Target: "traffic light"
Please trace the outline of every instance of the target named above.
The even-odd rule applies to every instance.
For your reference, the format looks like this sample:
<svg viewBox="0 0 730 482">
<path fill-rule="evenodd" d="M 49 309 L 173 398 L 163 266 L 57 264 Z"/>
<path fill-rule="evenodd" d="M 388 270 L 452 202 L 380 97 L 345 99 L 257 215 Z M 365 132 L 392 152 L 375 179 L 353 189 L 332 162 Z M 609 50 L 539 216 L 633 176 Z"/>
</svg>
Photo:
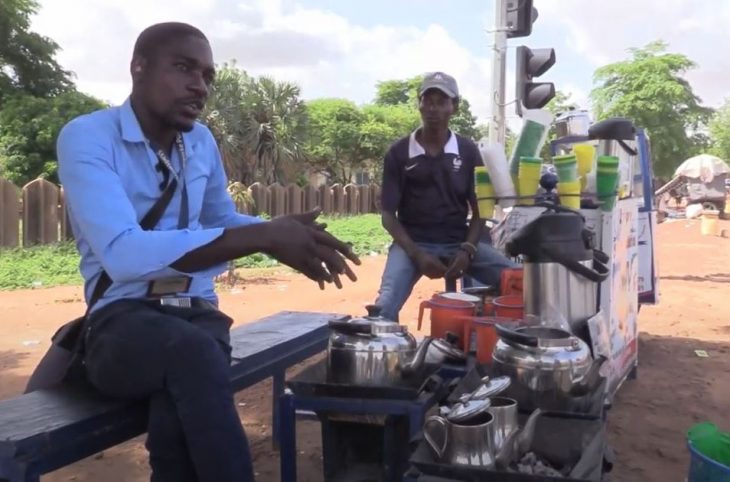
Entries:
<svg viewBox="0 0 730 482">
<path fill-rule="evenodd" d="M 537 18 L 539 12 L 533 6 L 533 0 L 506 0 L 506 16 L 507 38 L 512 38 L 525 37 L 530 35 L 532 31 L 532 25 Z"/>
<path fill-rule="evenodd" d="M 555 88 L 553 82 L 532 82 L 533 78 L 541 76 L 555 64 L 555 52 L 554 48 L 531 49 L 525 46 L 519 46 L 516 50 L 516 106 L 517 114 L 521 115 L 523 106 L 527 109 L 539 109 L 545 106 L 555 95 Z"/>
</svg>

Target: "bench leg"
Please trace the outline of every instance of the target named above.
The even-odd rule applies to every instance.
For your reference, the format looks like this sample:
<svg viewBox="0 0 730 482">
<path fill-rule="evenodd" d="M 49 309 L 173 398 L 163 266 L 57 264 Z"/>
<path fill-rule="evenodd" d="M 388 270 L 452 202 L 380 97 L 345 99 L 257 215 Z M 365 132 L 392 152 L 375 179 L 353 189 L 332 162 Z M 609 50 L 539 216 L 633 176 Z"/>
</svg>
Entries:
<svg viewBox="0 0 730 482">
<path fill-rule="evenodd" d="M 279 413 L 280 409 L 279 407 L 281 398 L 284 393 L 285 372 L 283 371 L 278 372 L 273 375 L 272 386 L 272 445 L 274 450 L 279 450 L 280 428 L 280 418 Z"/>
<path fill-rule="evenodd" d="M 297 478 L 296 457 L 297 459 L 296 444 L 296 414 L 294 404 L 293 394 L 289 392 L 282 395 L 279 404 L 279 419 L 280 423 L 279 430 L 280 478 L 281 482 L 296 482 Z"/>
<path fill-rule="evenodd" d="M 29 472 L 26 464 L 20 464 L 11 459 L 6 459 L 4 460 L 0 460 L 0 482 L 40 482 L 40 475 Z"/>
</svg>

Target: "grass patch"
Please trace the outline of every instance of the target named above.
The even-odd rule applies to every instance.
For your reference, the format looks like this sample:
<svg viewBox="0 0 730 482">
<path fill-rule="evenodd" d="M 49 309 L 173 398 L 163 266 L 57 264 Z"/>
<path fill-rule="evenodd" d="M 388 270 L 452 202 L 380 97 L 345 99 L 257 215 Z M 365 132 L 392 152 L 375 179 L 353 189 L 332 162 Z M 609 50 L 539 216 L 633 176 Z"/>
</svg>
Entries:
<svg viewBox="0 0 730 482">
<path fill-rule="evenodd" d="M 83 283 L 78 270 L 79 257 L 73 243 L 60 243 L 62 244 L 26 248 L 0 249 L 0 290 L 22 289 L 36 287 L 44 287 Z M 319 219 L 328 224 L 328 231 L 343 241 L 352 243 L 356 253 L 361 256 L 373 253 L 384 253 L 391 238 L 381 226 L 380 216 L 375 213 L 351 217 L 323 217 Z M 278 266 L 276 260 L 259 253 L 237 260 L 234 264 L 239 268 L 266 268 Z"/>
<path fill-rule="evenodd" d="M 78 270 L 79 258 L 74 244 L 69 242 L 54 245 L 40 246 L 26 248 L 0 249 L 0 289 L 4 290 L 72 284 L 82 284 L 82 279 Z"/>
</svg>

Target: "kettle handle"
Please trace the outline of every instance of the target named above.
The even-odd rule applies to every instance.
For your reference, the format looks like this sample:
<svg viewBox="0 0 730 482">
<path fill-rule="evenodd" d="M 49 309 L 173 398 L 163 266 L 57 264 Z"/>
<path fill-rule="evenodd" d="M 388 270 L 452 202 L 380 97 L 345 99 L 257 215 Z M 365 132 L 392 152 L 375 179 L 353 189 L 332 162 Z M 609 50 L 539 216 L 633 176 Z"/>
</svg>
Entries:
<svg viewBox="0 0 730 482">
<path fill-rule="evenodd" d="M 574 260 L 568 258 L 558 253 L 551 247 L 546 246 L 541 247 L 544 254 L 556 262 L 562 265 L 571 271 L 584 277 L 593 282 L 599 283 L 605 280 L 608 276 L 608 268 L 598 260 L 603 257 L 597 254 L 595 249 L 593 253 L 593 262 L 595 269 L 591 269 Z M 604 253 L 600 252 L 603 256 L 607 257 Z"/>
<path fill-rule="evenodd" d="M 449 442 L 448 439 L 448 428 L 446 420 L 440 416 L 435 415 L 427 418 L 423 427 L 423 432 L 425 440 L 436 453 L 439 459 L 442 459 L 446 451 Z M 440 446 L 435 442 L 429 431 L 429 426 L 433 426 L 435 424 L 440 426 L 443 433 L 443 444 Z"/>
<path fill-rule="evenodd" d="M 505 341 L 505 342 L 517 344 L 525 346 L 538 347 L 539 341 L 537 337 L 523 334 L 509 329 L 500 324 L 496 324 L 495 329 L 499 337 Z"/>
<path fill-rule="evenodd" d="M 425 300 L 420 303 L 419 309 L 418 324 L 418 330 L 420 330 L 422 326 L 424 311 L 426 308 L 430 308 L 432 307 L 431 300 Z"/>
</svg>

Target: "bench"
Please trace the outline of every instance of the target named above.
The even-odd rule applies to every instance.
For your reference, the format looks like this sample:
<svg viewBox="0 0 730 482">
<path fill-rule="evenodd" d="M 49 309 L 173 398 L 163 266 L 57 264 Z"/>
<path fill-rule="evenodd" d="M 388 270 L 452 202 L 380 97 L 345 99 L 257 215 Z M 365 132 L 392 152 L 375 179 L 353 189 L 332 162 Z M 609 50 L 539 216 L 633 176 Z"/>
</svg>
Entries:
<svg viewBox="0 0 730 482">
<path fill-rule="evenodd" d="M 0 402 L 0 482 L 38 482 L 41 475 L 60 468 L 143 434 L 146 430 L 146 403 L 127 402 L 106 398 L 88 388 L 62 386 L 48 390 L 40 390 Z M 237 327 L 231 331 L 232 358 L 231 379 L 233 389 L 237 392 L 273 376 L 272 436 L 276 444 L 279 434 L 279 400 L 284 391 L 285 370 L 326 349 L 329 332 L 327 322 L 338 315 L 324 313 L 283 312 Z"/>
</svg>

